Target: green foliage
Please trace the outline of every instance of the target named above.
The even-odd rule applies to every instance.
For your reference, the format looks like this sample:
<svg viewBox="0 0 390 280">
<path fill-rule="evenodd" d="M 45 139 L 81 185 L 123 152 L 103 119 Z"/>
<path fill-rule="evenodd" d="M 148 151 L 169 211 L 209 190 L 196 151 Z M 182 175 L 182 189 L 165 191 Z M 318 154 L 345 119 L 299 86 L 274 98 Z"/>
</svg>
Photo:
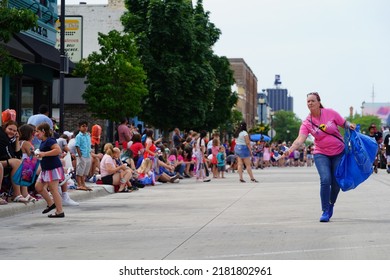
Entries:
<svg viewBox="0 0 390 280">
<path fill-rule="evenodd" d="M 13 34 L 18 33 L 21 31 L 27 30 L 33 27 L 37 24 L 38 17 L 30 10 L 24 9 L 8 8 L 8 0 L 0 0 L 0 43 L 5 43 L 9 42 Z M 0 77 L 6 75 L 13 75 L 21 73 L 23 69 L 21 63 L 12 57 L 2 44 L 0 44 Z"/>
<path fill-rule="evenodd" d="M 273 141 L 292 141 L 298 136 L 299 130 L 301 124 L 301 120 L 295 115 L 295 113 L 288 111 L 284 111 L 283 110 L 275 112 L 272 125 L 276 133 L 275 137 L 274 137 Z"/>
<path fill-rule="evenodd" d="M 141 106 L 141 100 L 147 93 L 147 89 L 145 83 L 146 75 L 140 62 L 137 55 L 137 51 L 132 35 L 121 35 L 118 31 L 114 30 L 107 35 L 99 33 L 100 53 L 94 52 L 86 59 L 77 64 L 74 74 L 78 76 L 86 76 L 88 85 L 83 97 L 86 101 L 89 109 L 93 114 L 96 117 L 113 121 L 118 121 L 124 117 L 131 117 L 135 116 L 139 113 Z"/>
<path fill-rule="evenodd" d="M 230 117 L 223 122 L 219 127 L 219 131 L 221 132 L 221 138 L 222 138 L 226 135 L 233 135 L 235 132 L 236 128 L 239 124 L 242 121 L 243 117 L 242 113 L 236 109 L 232 109 L 231 112 Z"/>
<path fill-rule="evenodd" d="M 360 126 L 360 131 L 363 133 L 367 134 L 369 133 L 368 129 L 371 124 L 374 123 L 377 127 L 381 127 L 381 119 L 376 116 L 371 115 L 363 116 L 357 114 L 352 118 L 346 118 L 352 123 L 359 124 Z"/>
<path fill-rule="evenodd" d="M 233 83 L 232 75 L 225 58 L 219 58 L 213 55 L 212 47 L 219 38 L 220 32 L 209 20 L 208 13 L 204 12 L 201 0 L 194 9 L 190 0 L 172 0 L 168 1 L 154 0 L 127 0 L 125 3 L 128 10 L 122 17 L 125 32 L 134 32 L 143 65 L 147 73 L 149 94 L 143 101 L 141 117 L 149 124 L 167 131 L 175 127 L 179 127 L 183 129 L 215 128 L 229 118 L 235 97 L 230 88 Z"/>
<path fill-rule="evenodd" d="M 249 130 L 249 133 L 252 134 L 263 134 L 267 135 L 269 130 L 271 129 L 270 125 L 268 124 L 260 123 L 258 124 Z"/>
<path fill-rule="evenodd" d="M 231 87 L 234 83 L 233 73 L 230 67 L 230 63 L 226 57 L 219 57 L 214 55 L 211 59 L 211 64 L 216 74 L 217 87 L 214 93 L 214 100 L 210 103 L 206 113 L 206 119 L 205 124 L 203 128 L 210 131 L 214 128 L 218 127 L 226 122 L 226 120 L 230 120 L 232 115 L 232 107 L 237 103 L 238 97 L 236 93 L 231 91 Z"/>
</svg>

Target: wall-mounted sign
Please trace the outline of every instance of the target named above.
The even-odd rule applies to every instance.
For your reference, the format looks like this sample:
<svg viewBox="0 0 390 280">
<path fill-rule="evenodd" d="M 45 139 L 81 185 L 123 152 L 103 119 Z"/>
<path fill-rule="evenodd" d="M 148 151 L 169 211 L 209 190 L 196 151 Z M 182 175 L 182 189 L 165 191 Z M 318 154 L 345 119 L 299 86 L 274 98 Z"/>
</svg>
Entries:
<svg viewBox="0 0 390 280">
<path fill-rule="evenodd" d="M 82 59 L 83 39 L 83 16 L 65 16 L 65 44 L 64 48 L 67 55 L 72 62 L 77 63 Z M 59 19 L 56 23 L 57 35 L 56 47 L 59 51 L 60 47 L 60 22 Z"/>
</svg>

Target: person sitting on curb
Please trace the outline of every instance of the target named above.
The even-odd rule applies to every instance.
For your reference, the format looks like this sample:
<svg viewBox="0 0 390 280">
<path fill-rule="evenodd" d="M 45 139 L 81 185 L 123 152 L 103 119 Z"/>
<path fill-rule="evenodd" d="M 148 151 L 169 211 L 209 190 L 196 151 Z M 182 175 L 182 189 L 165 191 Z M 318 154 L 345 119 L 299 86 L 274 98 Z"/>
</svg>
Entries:
<svg viewBox="0 0 390 280">
<path fill-rule="evenodd" d="M 115 159 L 113 158 L 114 152 L 114 148 L 111 143 L 107 143 L 104 147 L 104 155 L 100 163 L 100 170 L 103 184 L 114 185 L 119 185 L 118 192 L 128 192 L 127 187 L 127 183 L 130 179 L 132 177 L 132 173 L 130 169 L 128 169 L 127 164 L 123 164 L 119 166 L 116 166 Z M 123 174 L 122 180 L 121 177 L 120 170 L 122 170 Z"/>
</svg>

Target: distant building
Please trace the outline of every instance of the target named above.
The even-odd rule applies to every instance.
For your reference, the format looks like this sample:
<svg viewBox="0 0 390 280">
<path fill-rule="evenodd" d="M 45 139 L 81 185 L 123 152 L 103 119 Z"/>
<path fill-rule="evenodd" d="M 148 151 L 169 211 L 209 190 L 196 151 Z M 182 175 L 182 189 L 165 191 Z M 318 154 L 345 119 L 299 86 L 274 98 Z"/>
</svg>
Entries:
<svg viewBox="0 0 390 280">
<path fill-rule="evenodd" d="M 258 106 L 257 89 L 257 83 L 258 81 L 252 70 L 242 58 L 229 58 L 230 66 L 234 73 L 234 78 L 236 83 L 238 96 L 239 98 L 236 106 L 237 110 L 241 112 L 246 123 L 248 128 L 254 127 L 257 123 L 258 115 L 257 110 Z"/>
<path fill-rule="evenodd" d="M 390 102 L 378 103 L 380 102 L 370 103 L 364 102 L 361 108 L 362 110 L 362 116 L 366 116 L 371 115 L 376 116 L 381 119 L 382 123 L 382 125 L 390 126 Z"/>
<path fill-rule="evenodd" d="M 279 88 L 281 84 L 280 75 L 275 75 L 275 83 L 274 81 L 275 88 L 270 88 L 266 89 L 267 94 L 268 106 L 271 107 L 274 112 L 282 110 L 287 111 L 293 111 L 293 97 L 289 96 L 288 93 L 288 89 L 283 88 Z"/>
</svg>

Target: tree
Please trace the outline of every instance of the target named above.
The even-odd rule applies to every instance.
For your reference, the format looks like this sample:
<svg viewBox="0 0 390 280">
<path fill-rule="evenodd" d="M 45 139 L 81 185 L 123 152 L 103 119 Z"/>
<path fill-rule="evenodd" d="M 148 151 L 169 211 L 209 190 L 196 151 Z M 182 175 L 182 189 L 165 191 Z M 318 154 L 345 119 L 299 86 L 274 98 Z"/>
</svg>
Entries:
<svg viewBox="0 0 390 280">
<path fill-rule="evenodd" d="M 267 135 L 269 130 L 271 129 L 270 125 L 268 124 L 260 123 L 256 125 L 256 126 L 249 130 L 249 133 L 252 134 L 252 133 L 257 134 L 263 134 Z"/>
<path fill-rule="evenodd" d="M 377 127 L 381 127 L 381 120 L 379 117 L 372 115 L 362 116 L 358 114 L 357 114 L 352 118 L 347 118 L 347 120 L 353 123 L 361 125 L 360 126 L 360 132 L 367 134 L 369 134 L 368 128 L 373 122 Z"/>
<path fill-rule="evenodd" d="M 221 57 L 214 55 L 210 61 L 215 73 L 217 84 L 216 90 L 214 91 L 213 102 L 209 103 L 209 107 L 206 113 L 206 120 L 203 129 L 209 130 L 209 131 L 222 125 L 227 121 L 225 120 L 230 120 L 232 116 L 232 107 L 237 103 L 238 97 L 236 92 L 232 92 L 231 88 L 234 83 L 233 72 L 230 68 L 230 63 L 226 57 Z"/>
<path fill-rule="evenodd" d="M 226 138 L 230 138 L 230 136 L 234 135 L 235 131 L 239 124 L 243 119 L 243 116 L 241 112 L 236 109 L 232 109 L 231 112 L 229 119 L 225 119 L 224 123 L 220 124 L 219 128 L 220 134 L 221 132 L 220 137 L 221 139 Z"/>
<path fill-rule="evenodd" d="M 144 98 L 141 116 L 148 123 L 166 132 L 175 127 L 197 129 L 216 126 L 229 115 L 234 97 L 227 85 L 231 82 L 225 59 L 213 56 L 212 47 L 219 38 L 220 32 L 209 20 L 208 13 L 204 12 L 201 0 L 197 4 L 194 10 L 191 0 L 128 0 L 125 2 L 128 10 L 122 17 L 125 32 L 131 32 L 135 34 L 142 62 L 148 75 L 148 84 L 149 94 Z M 217 109 L 218 104 L 225 107 L 218 111 L 223 116 L 217 121 L 211 121 L 207 123 L 210 111 Z M 229 97 L 222 101 L 223 97 Z"/>
<path fill-rule="evenodd" d="M 85 92 L 82 96 L 85 100 L 88 106 L 88 110 L 92 112 L 94 116 L 103 119 L 107 119 L 113 121 L 118 121 L 124 117 L 131 117 L 135 116 L 139 113 L 141 106 L 141 100 L 147 93 L 147 89 L 145 84 L 146 76 L 137 54 L 137 50 L 132 35 L 122 35 L 119 31 L 113 30 L 106 35 L 99 33 L 98 39 L 100 47 L 100 53 L 94 52 L 85 59 L 78 63 L 73 74 L 79 76 L 86 76 L 88 85 Z"/>
<path fill-rule="evenodd" d="M 0 77 L 7 75 L 14 75 L 22 73 L 23 69 L 22 64 L 17 60 L 11 56 L 2 43 L 6 43 L 10 41 L 14 33 L 18 33 L 21 31 L 27 30 L 35 26 L 36 26 L 38 18 L 31 10 L 24 9 L 8 8 L 8 0 L 1 0 L 0 3 Z"/>
<path fill-rule="evenodd" d="M 279 111 L 275 112 L 273 120 L 273 127 L 276 133 L 275 137 L 274 137 L 273 141 L 293 141 L 298 135 L 300 126 L 302 121 L 295 115 L 295 113 L 288 111 L 280 110 L 282 111 Z"/>
</svg>

